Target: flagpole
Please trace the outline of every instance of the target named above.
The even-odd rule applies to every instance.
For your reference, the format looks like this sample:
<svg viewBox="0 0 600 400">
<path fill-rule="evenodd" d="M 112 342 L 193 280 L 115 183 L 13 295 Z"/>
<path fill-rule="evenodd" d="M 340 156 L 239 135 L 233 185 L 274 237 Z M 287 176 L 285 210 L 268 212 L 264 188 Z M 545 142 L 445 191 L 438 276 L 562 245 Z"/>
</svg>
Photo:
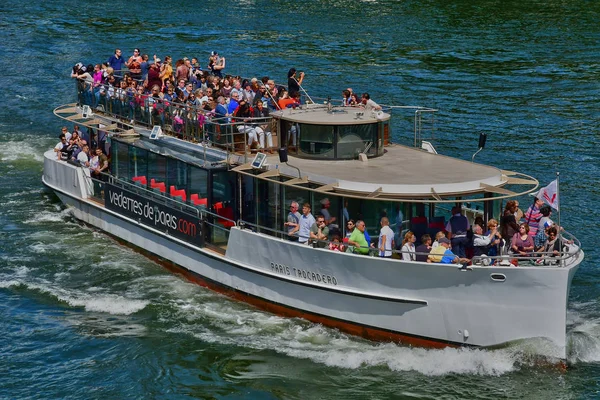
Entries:
<svg viewBox="0 0 600 400">
<path fill-rule="evenodd" d="M 559 262 L 559 266 L 562 267 L 563 265 L 562 248 L 563 250 L 562 241 L 562 233 L 561 235 L 562 227 L 560 217 L 561 212 L 560 209 L 560 192 L 559 185 L 560 187 L 560 182 L 559 178 L 560 172 L 556 171 L 556 190 L 557 212 L 557 222 L 558 226 L 557 239 L 559 243 L 559 251 L 560 257 Z"/>
</svg>

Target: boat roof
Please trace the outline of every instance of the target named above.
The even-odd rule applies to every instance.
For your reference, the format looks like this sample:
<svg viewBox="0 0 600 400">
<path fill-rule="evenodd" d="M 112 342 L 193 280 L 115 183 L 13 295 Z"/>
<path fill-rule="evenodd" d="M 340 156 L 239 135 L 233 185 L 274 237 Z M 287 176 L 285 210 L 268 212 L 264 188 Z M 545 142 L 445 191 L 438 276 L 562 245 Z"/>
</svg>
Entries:
<svg viewBox="0 0 600 400">
<path fill-rule="evenodd" d="M 271 112 L 271 116 L 295 123 L 303 123 L 319 125 L 351 125 L 375 123 L 379 121 L 386 121 L 392 118 L 390 114 L 382 111 L 376 112 L 367 111 L 363 108 L 349 107 L 331 107 L 331 110 L 326 106 L 318 104 L 309 104 L 296 108 L 289 108 L 277 111 Z"/>
<path fill-rule="evenodd" d="M 385 147 L 384 156 L 363 160 L 322 160 L 306 159 L 290 156 L 287 164 L 280 162 L 278 156 L 268 156 L 262 171 L 256 171 L 249 162 L 234 169 L 240 172 L 271 180 L 278 175 L 291 178 L 283 184 L 305 186 L 309 183 L 317 184 L 316 191 L 338 193 L 347 196 L 414 201 L 419 198 L 429 201 L 444 201 L 443 197 L 452 196 L 448 201 L 456 201 L 456 196 L 476 194 L 493 193 L 502 197 L 511 197 L 527 193 L 537 188 L 538 182 L 534 178 L 511 171 L 506 171 L 490 166 L 475 163 L 396 144 Z M 526 185 L 525 191 L 513 191 L 503 187 L 507 185 Z"/>
<path fill-rule="evenodd" d="M 366 159 L 338 160 L 324 160 L 300 158 L 289 155 L 289 163 L 281 163 L 277 155 L 267 155 L 266 161 L 259 170 L 252 167 L 252 162 L 246 162 L 246 155 L 241 155 L 214 148 L 206 148 L 198 143 L 192 143 L 173 137 L 164 137 L 152 143 L 145 138 L 150 136 L 149 129 L 138 127 L 134 130 L 121 128 L 109 117 L 97 115 L 91 118 L 82 118 L 76 105 L 70 104 L 56 108 L 55 113 L 63 118 L 89 126 L 102 123 L 113 138 L 131 136 L 130 140 L 135 141 L 139 147 L 176 158 L 188 163 L 206 167 L 230 167 L 236 172 L 284 185 L 349 197 L 418 202 L 455 202 L 458 196 L 464 200 L 486 200 L 515 197 L 533 192 L 538 186 L 538 181 L 530 176 L 500 169 L 397 144 L 391 144 L 385 147 L 383 156 Z M 366 113 L 357 117 L 351 112 L 330 112 L 327 107 L 319 106 L 296 110 L 280 110 L 272 115 L 288 121 L 322 124 L 326 121 L 336 125 L 351 124 L 366 124 L 390 118 L 387 113 Z M 493 194 L 484 199 L 485 194 Z"/>
</svg>

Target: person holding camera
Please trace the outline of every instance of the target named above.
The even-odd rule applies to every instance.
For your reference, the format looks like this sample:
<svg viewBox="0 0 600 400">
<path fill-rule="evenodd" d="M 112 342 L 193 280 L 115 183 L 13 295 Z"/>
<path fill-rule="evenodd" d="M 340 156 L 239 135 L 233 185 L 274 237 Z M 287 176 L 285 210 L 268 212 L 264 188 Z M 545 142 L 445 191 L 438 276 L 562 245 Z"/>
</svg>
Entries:
<svg viewBox="0 0 600 400">
<path fill-rule="evenodd" d="M 298 78 L 297 80 L 296 73 L 297 72 L 295 68 L 291 68 L 288 72 L 288 93 L 299 93 L 301 89 L 301 85 L 303 81 L 305 75 L 304 72 L 300 72 L 299 80 Z"/>
</svg>

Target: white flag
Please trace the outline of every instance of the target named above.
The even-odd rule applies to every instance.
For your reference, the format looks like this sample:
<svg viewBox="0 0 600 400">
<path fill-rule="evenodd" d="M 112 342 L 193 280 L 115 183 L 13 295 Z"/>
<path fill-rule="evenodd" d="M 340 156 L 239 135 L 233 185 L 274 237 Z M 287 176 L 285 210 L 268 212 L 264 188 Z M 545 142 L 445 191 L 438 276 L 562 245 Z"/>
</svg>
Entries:
<svg viewBox="0 0 600 400">
<path fill-rule="evenodd" d="M 557 180 L 553 180 L 550 184 L 543 188 L 539 191 L 536 197 L 542 200 L 553 208 L 559 211 L 559 202 L 557 190 Z"/>
</svg>

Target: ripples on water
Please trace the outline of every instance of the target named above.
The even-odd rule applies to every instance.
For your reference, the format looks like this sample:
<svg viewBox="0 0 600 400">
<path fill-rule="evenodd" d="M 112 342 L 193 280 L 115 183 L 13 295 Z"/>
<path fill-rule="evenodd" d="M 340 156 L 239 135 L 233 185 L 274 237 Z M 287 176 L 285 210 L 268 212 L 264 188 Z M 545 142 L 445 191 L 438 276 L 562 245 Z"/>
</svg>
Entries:
<svg viewBox="0 0 600 400">
<path fill-rule="evenodd" d="M 17 66 L 5 71 L 4 101 L 0 111 L 0 387 L 0 397 L 81 398 L 175 398 L 185 395 L 208 398 L 595 398 L 600 357 L 600 310 L 595 302 L 600 294 L 594 262 L 599 256 L 592 242 L 598 235 L 598 110 L 599 5 L 592 3 L 539 1 L 525 3 L 348 1 L 320 2 L 277 2 L 246 1 L 236 4 L 236 12 L 223 16 L 221 2 L 203 2 L 186 22 L 166 14 L 159 4 L 113 4 L 110 16 L 102 3 L 84 4 L 62 0 L 7 11 L 6 18 L 17 23 L 5 25 L 0 36 L 8 45 L 0 60 Z M 335 96 L 346 87 L 369 92 L 382 104 L 424 105 L 439 108 L 437 147 L 441 152 L 467 159 L 475 150 L 477 133 L 484 130 L 492 135 L 478 161 L 529 173 L 545 183 L 560 169 L 563 183 L 563 221 L 583 242 L 588 256 L 574 280 L 568 316 L 570 370 L 566 374 L 536 364 L 530 355 L 541 349 L 552 352 L 550 344 L 533 340 L 500 350 L 425 350 L 370 342 L 297 319 L 283 319 L 233 301 L 180 279 L 100 233 L 78 224 L 41 185 L 42 152 L 53 145 L 61 122 L 50 114 L 53 107 L 74 100 L 68 70 L 73 63 L 108 58 L 116 46 L 173 55 L 175 59 L 217 50 L 228 57 L 229 70 L 249 76 L 266 74 L 283 79 L 290 65 L 307 71 L 306 87 L 312 95 Z M 413 134 L 400 123 L 395 126 L 396 139 L 409 140 Z M 31 80 L 32 70 L 40 79 Z"/>
</svg>

